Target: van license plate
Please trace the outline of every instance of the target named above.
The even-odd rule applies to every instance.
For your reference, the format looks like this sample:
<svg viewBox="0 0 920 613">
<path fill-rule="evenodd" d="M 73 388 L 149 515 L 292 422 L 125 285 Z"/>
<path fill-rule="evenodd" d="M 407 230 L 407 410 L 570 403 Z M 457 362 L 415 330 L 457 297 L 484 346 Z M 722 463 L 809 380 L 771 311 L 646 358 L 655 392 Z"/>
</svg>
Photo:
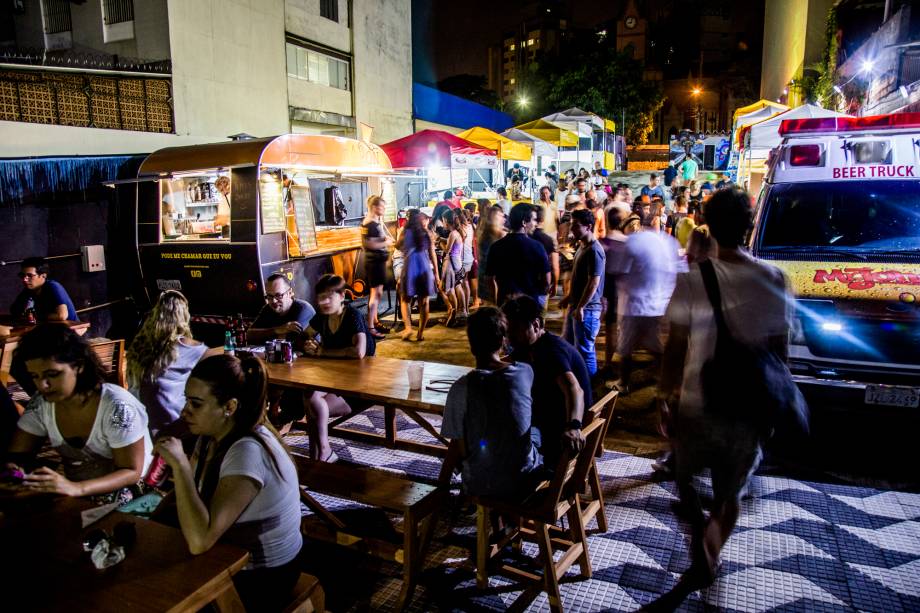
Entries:
<svg viewBox="0 0 920 613">
<path fill-rule="evenodd" d="M 917 408 L 920 404 L 920 388 L 914 387 L 901 387 L 878 385 L 867 385 L 865 392 L 865 404 L 892 406 L 910 408 Z"/>
</svg>

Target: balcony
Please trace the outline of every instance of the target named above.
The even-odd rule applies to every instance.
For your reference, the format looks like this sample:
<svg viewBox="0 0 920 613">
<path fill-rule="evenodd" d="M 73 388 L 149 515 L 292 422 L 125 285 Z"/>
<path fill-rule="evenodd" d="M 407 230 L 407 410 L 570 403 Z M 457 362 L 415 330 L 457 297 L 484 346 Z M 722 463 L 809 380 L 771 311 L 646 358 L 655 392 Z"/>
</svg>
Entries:
<svg viewBox="0 0 920 613">
<path fill-rule="evenodd" d="M 39 50 L 12 49 L 0 51 L 0 120 L 70 126 L 171 133 L 175 130 L 169 60 L 151 61 L 107 55 L 69 53 L 48 55 Z"/>
</svg>

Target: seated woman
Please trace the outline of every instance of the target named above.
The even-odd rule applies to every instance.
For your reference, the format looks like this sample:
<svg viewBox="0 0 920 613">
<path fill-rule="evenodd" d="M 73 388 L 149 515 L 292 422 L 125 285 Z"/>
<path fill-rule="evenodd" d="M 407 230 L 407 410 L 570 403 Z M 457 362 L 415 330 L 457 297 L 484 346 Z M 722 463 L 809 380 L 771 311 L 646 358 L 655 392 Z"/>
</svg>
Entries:
<svg viewBox="0 0 920 613">
<path fill-rule="evenodd" d="M 206 345 L 192 338 L 188 302 L 184 295 L 174 290 L 167 290 L 162 293 L 127 351 L 129 389 L 145 406 L 148 414 L 150 430 L 153 436 L 178 420 L 181 411 L 185 404 L 185 384 L 194 366 L 207 355 L 222 353 L 222 348 L 209 349 Z"/>
<path fill-rule="evenodd" d="M 26 463 L 31 461 L 47 439 L 63 460 L 63 474 L 43 466 L 26 475 L 25 485 L 36 490 L 71 496 L 100 496 L 103 502 L 126 501 L 131 498 L 131 488 L 139 482 L 151 458 L 152 445 L 147 426 L 147 414 L 142 404 L 121 387 L 103 382 L 102 369 L 89 344 L 65 325 L 42 323 L 24 336 L 17 347 L 17 356 L 23 360 L 38 390 L 20 419 L 9 447 L 8 459 L 15 463 Z"/>
<path fill-rule="evenodd" d="M 319 312 L 311 321 L 303 349 L 306 355 L 325 358 L 361 359 L 375 354 L 375 340 L 368 332 L 366 321 L 357 310 L 345 303 L 345 280 L 340 276 L 327 274 L 320 278 L 315 287 Z M 308 430 L 310 437 L 310 458 L 334 463 L 338 458 L 328 442 L 328 421 L 330 417 L 338 417 L 352 413 L 352 407 L 341 397 L 330 393 L 317 391 L 308 395 L 306 405 L 308 416 Z"/>
<path fill-rule="evenodd" d="M 266 420 L 266 396 L 267 378 L 263 363 L 253 356 L 242 360 L 228 354 L 203 359 L 192 371 L 185 388 L 186 403 L 181 415 L 192 433 L 200 436 L 191 460 L 184 454 L 181 441 L 172 437 L 161 437 L 155 449 L 172 469 L 179 526 L 193 555 L 206 552 L 220 540 L 247 549 L 251 555 L 249 564 L 232 578 L 247 611 L 277 611 L 284 607 L 299 576 L 298 555 L 302 545 L 299 487 L 296 469 L 277 434 Z"/>
</svg>

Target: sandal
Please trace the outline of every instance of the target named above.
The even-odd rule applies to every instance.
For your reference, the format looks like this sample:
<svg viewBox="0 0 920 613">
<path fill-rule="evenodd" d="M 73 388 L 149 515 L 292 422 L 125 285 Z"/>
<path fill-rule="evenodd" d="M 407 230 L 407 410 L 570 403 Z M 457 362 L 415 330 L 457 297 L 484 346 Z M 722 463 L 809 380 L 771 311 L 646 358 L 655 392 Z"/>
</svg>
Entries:
<svg viewBox="0 0 920 613">
<path fill-rule="evenodd" d="M 387 334 L 391 332 L 391 328 L 385 325 L 378 321 L 378 322 L 375 323 L 374 328 L 380 332 L 384 334 Z"/>
<path fill-rule="evenodd" d="M 413 330 L 409 329 L 404 331 L 403 331 L 400 336 L 401 340 L 406 341 L 411 341 L 411 337 L 413 336 L 414 332 Z"/>
<path fill-rule="evenodd" d="M 375 328 L 370 328 L 369 333 L 374 339 L 378 340 L 382 340 L 386 338 L 386 335 L 380 332 Z"/>
<path fill-rule="evenodd" d="M 320 461 L 327 463 L 334 463 L 338 462 L 339 458 L 335 452 L 331 450 L 328 456 Z"/>
</svg>

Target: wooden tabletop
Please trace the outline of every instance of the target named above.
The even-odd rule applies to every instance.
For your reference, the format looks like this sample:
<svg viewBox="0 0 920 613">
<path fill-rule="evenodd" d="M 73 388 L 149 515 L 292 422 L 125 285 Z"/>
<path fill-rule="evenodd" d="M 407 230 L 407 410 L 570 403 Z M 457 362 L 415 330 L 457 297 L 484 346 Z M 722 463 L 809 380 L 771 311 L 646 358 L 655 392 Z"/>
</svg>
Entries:
<svg viewBox="0 0 920 613">
<path fill-rule="evenodd" d="M 59 498 L 46 505 L 41 505 L 25 516 L 14 514 L 5 518 L 0 533 L 3 555 L 1 584 L 6 586 L 4 600 L 17 610 L 142 612 L 147 611 L 197 611 L 233 585 L 231 577 L 246 565 L 249 553 L 235 546 L 219 544 L 198 557 L 190 554 L 184 537 L 177 529 L 116 511 L 86 528 L 82 528 L 80 512 L 88 506 L 86 502 L 74 499 Z M 104 528 L 111 534 L 113 527 L 122 521 L 136 525 L 137 541 L 120 564 L 101 571 L 94 568 L 89 553 L 82 550 L 83 535 L 97 528 Z"/>
<path fill-rule="evenodd" d="M 432 413 L 442 413 L 446 401 L 447 391 L 452 383 L 472 369 L 468 367 L 432 362 L 416 362 L 424 365 L 422 391 L 410 391 L 408 383 L 408 367 L 413 361 L 377 356 L 363 359 L 335 359 L 308 357 L 298 358 L 291 364 L 266 363 L 270 383 L 279 386 L 324 391 L 363 399 L 382 404 L 394 404 L 401 407 Z M 429 386 L 443 391 L 433 391 Z"/>
<path fill-rule="evenodd" d="M 5 334 L 0 334 L 6 342 L 18 341 L 22 336 L 35 327 L 35 325 L 26 325 L 2 326 L 4 332 L 9 331 Z M 49 322 L 56 323 L 65 324 L 73 330 L 79 335 L 83 335 L 90 327 L 90 322 L 74 321 L 69 320 L 60 322 Z"/>
</svg>

